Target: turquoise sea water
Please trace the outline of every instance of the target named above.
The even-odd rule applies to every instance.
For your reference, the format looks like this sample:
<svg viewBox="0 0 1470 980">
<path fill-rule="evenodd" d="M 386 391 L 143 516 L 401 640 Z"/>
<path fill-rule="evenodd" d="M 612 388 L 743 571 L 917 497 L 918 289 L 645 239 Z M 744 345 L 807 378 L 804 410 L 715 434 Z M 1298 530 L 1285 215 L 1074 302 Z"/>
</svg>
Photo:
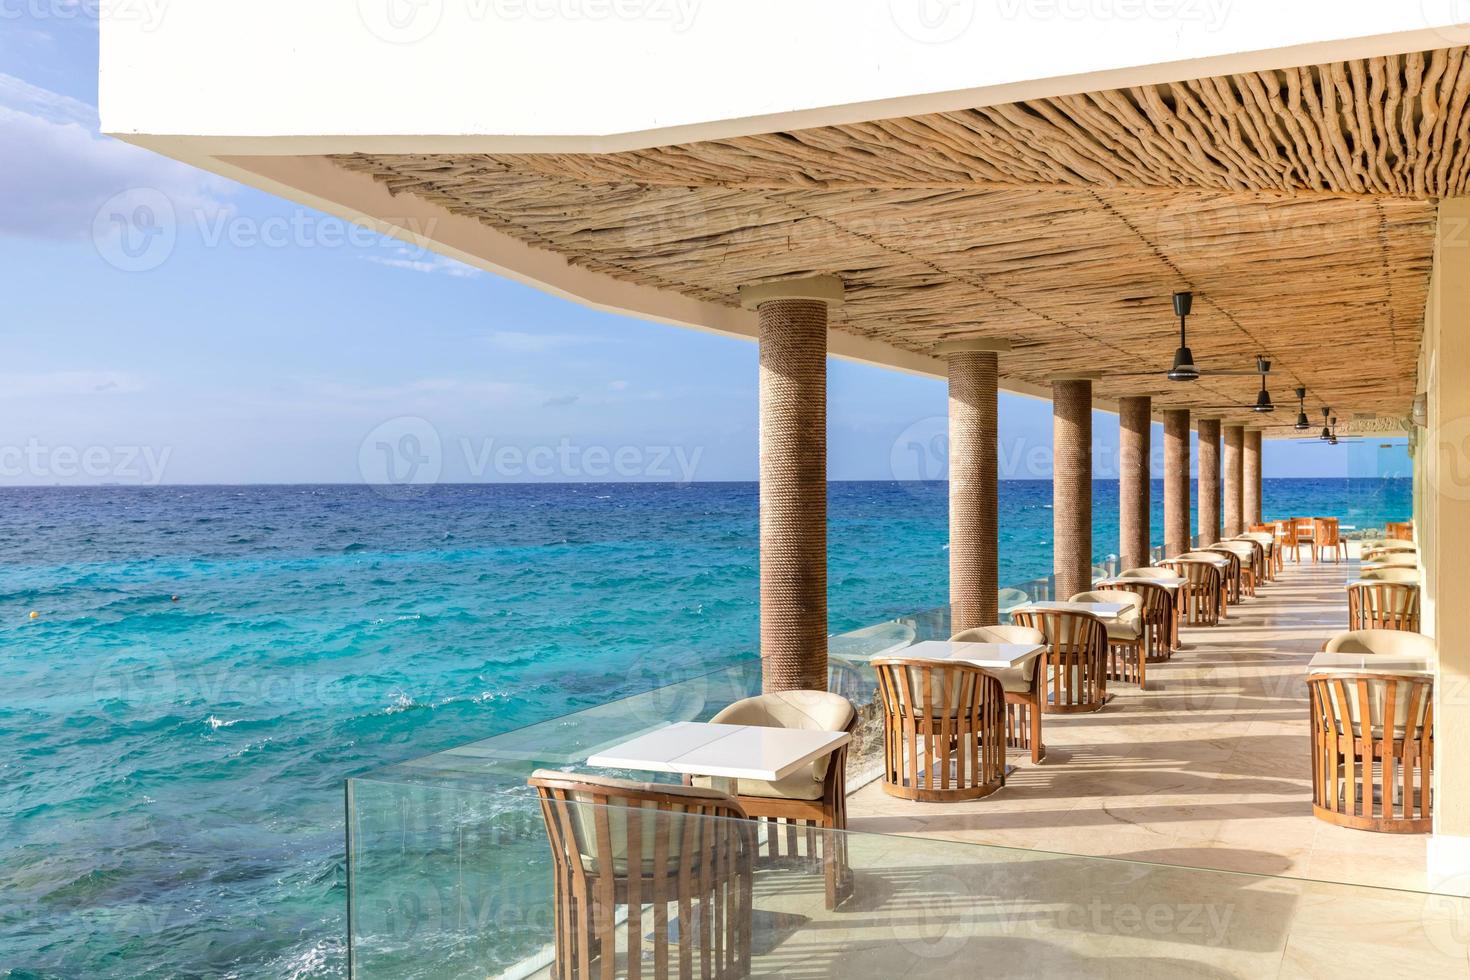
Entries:
<svg viewBox="0 0 1470 980">
<path fill-rule="evenodd" d="M 0 490 L 0 530 L 8 546 L 0 570 L 0 673 L 8 689 L 0 707 L 0 967 L 12 976 L 340 976 L 344 927 L 342 778 L 752 656 L 758 624 L 755 484 L 624 485 L 447 486 L 392 500 L 364 487 L 265 487 Z M 944 484 L 838 483 L 830 487 L 831 629 L 839 632 L 939 604 L 946 595 L 946 501 Z M 1360 528 L 1409 516 L 1409 483 L 1402 480 L 1281 480 L 1266 483 L 1267 515 L 1339 514 Z M 1016 583 L 1050 570 L 1050 485 L 1017 481 L 1001 485 L 1001 580 Z M 1116 550 L 1116 484 L 1094 487 L 1097 557 Z"/>
</svg>

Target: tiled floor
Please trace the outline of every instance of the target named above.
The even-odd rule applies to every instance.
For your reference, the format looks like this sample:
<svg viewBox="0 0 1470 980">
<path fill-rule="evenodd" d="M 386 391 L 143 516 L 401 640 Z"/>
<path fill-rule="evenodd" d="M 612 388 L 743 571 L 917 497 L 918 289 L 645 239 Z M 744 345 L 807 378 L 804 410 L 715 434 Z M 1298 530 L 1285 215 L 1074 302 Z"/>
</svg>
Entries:
<svg viewBox="0 0 1470 980">
<path fill-rule="evenodd" d="M 1305 664 L 1328 636 L 1346 627 L 1345 583 L 1355 564 L 1288 564 L 1280 577 L 1234 608 L 1219 628 L 1184 630 L 1182 649 L 1167 663 L 1150 667 L 1150 690 L 1118 684 L 1112 702 L 1098 714 L 1045 716 L 1046 761 L 1035 767 L 1022 752 L 1011 753 L 1016 768 L 1003 791 L 969 804 L 917 804 L 890 797 L 874 782 L 851 798 L 849 829 L 862 832 L 910 834 L 1071 854 L 1105 856 L 1186 866 L 1412 889 L 1425 888 L 1425 836 L 1377 834 L 1334 827 L 1311 815 Z"/>
</svg>

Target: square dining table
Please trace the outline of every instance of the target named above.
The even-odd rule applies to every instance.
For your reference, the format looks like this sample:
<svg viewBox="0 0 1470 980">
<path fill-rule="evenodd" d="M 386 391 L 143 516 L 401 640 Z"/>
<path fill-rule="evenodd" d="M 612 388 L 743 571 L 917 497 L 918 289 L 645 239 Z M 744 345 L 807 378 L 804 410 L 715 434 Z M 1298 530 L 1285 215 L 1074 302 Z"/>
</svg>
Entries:
<svg viewBox="0 0 1470 980">
<path fill-rule="evenodd" d="M 1434 658 L 1409 654 L 1381 654 L 1317 652 L 1307 664 L 1306 670 L 1309 674 L 1323 672 L 1356 672 L 1401 674 L 1417 676 L 1433 676 L 1435 672 Z"/>
<path fill-rule="evenodd" d="M 1117 620 L 1122 613 L 1135 607 L 1130 603 L 1078 601 L 1049 600 L 1030 602 L 1012 609 L 1012 613 L 1019 611 L 1064 611 L 1088 613 L 1104 621 Z"/>
<path fill-rule="evenodd" d="M 851 734 L 843 732 L 678 721 L 600 751 L 586 760 L 589 766 L 710 777 L 716 787 L 736 796 L 740 779 L 776 782 L 851 741 Z"/>
<path fill-rule="evenodd" d="M 984 669 L 997 670 L 1019 667 L 1045 653 L 1047 648 L 1044 644 L 1023 644 L 931 640 L 917 642 L 897 652 L 897 656 L 917 659 L 959 662 Z M 873 657 L 890 656 L 894 654 L 880 654 Z"/>
</svg>

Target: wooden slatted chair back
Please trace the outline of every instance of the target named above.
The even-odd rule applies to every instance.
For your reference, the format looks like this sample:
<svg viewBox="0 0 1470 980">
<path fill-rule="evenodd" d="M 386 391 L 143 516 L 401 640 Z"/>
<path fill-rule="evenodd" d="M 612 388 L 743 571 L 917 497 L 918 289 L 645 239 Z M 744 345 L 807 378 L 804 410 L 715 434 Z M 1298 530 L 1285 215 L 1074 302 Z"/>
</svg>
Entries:
<svg viewBox="0 0 1470 980">
<path fill-rule="evenodd" d="M 895 797 L 922 802 L 941 802 L 977 799 L 999 790 L 1005 780 L 1005 696 L 1000 680 L 979 668 L 961 663 L 886 656 L 873 661 L 885 721 L 884 742 L 884 790 Z"/>
<path fill-rule="evenodd" d="M 589 980 L 616 976 L 641 977 L 646 936 L 644 913 L 651 906 L 653 943 L 649 974 L 656 980 L 697 976 L 726 980 L 749 975 L 751 952 L 753 866 L 756 825 L 731 796 L 711 790 L 539 771 L 528 782 L 538 793 L 552 854 L 556 932 L 554 974 L 560 980 Z M 622 964 L 617 961 L 619 947 L 629 953 Z"/>
<path fill-rule="evenodd" d="M 1105 624 L 1098 618 L 1088 613 L 1068 610 L 1024 609 L 1012 612 L 1013 623 L 1039 630 L 1045 637 L 1048 648 L 1045 674 L 1039 679 L 1044 692 L 1040 702 L 1045 712 L 1066 713 L 1097 710 L 1106 703 L 1109 644 Z"/>
<path fill-rule="evenodd" d="M 1406 630 L 1412 632 L 1420 632 L 1420 590 L 1417 583 L 1382 581 L 1356 581 L 1348 586 L 1349 630 L 1372 629 Z"/>
<path fill-rule="evenodd" d="M 1382 832 L 1427 833 L 1432 825 L 1433 683 L 1430 677 L 1375 673 L 1321 672 L 1308 677 L 1312 739 L 1314 813 L 1321 819 L 1341 826 Z"/>
</svg>

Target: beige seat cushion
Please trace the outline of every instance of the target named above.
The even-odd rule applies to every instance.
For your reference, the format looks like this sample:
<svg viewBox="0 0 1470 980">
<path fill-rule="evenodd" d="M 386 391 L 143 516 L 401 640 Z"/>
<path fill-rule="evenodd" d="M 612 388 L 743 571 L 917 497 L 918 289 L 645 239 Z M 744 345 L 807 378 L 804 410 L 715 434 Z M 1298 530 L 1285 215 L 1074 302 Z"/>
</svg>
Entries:
<svg viewBox="0 0 1470 980">
<path fill-rule="evenodd" d="M 1125 590 L 1103 589 L 1082 592 L 1072 596 L 1070 602 L 1096 602 L 1123 603 L 1133 606 L 1132 611 L 1124 611 L 1114 620 L 1103 620 L 1110 641 L 1132 642 L 1138 640 L 1142 634 L 1142 615 L 1144 600 L 1142 596 Z"/>
<path fill-rule="evenodd" d="M 715 723 L 748 725 L 763 727 L 826 731 L 844 731 L 855 715 L 855 709 L 846 698 L 829 692 L 799 690 L 765 694 L 737 701 L 723 709 L 710 720 Z M 778 781 L 740 780 L 735 789 L 739 795 L 777 799 L 821 800 L 831 757 L 824 756 Z M 692 783 L 698 787 L 712 785 L 708 778 L 696 776 Z"/>
<path fill-rule="evenodd" d="M 1387 567 L 1367 569 L 1361 572 L 1360 578 L 1365 581 L 1382 581 L 1415 584 L 1419 583 L 1419 573 L 1416 568 L 1387 566 Z"/>
<path fill-rule="evenodd" d="M 978 627 L 956 633 L 950 638 L 952 642 L 972 642 L 1029 645 L 1045 645 L 1045 636 L 1041 631 L 1028 627 L 1013 625 L 997 625 L 986 627 Z M 1036 668 L 1043 657 L 1039 656 L 1018 667 L 989 670 L 985 671 L 1000 679 L 1004 692 L 1011 693 L 1028 693 L 1031 689 Z"/>
<path fill-rule="evenodd" d="M 1324 647 L 1325 652 L 1370 655 L 1405 656 L 1422 656 L 1432 660 L 1437 656 L 1437 644 L 1432 638 L 1419 633 L 1397 630 L 1367 629 L 1339 633 L 1332 637 Z"/>
<path fill-rule="evenodd" d="M 1364 569 L 1370 566 L 1380 568 L 1393 567 L 1418 568 L 1418 558 L 1415 553 L 1403 552 L 1385 554 L 1371 562 L 1365 563 Z"/>
</svg>

